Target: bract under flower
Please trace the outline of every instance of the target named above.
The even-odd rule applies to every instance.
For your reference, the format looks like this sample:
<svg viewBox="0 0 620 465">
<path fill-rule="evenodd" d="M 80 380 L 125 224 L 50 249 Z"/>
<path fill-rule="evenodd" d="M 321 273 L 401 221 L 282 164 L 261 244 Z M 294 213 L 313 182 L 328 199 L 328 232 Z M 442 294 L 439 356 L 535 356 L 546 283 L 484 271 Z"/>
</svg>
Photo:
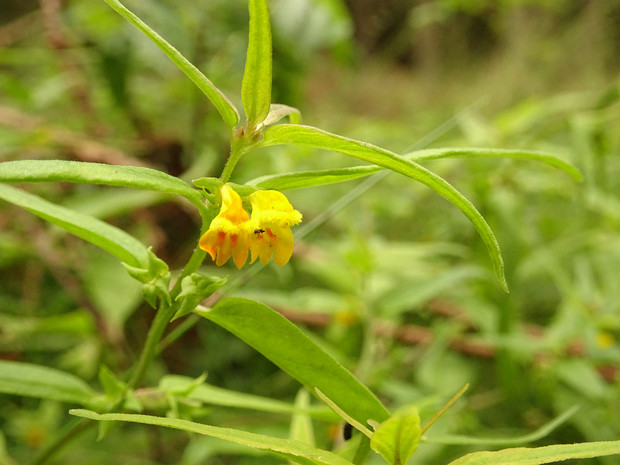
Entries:
<svg viewBox="0 0 620 465">
<path fill-rule="evenodd" d="M 241 269 L 247 260 L 252 229 L 249 214 L 243 209 L 241 197 L 229 186 L 225 184 L 221 189 L 222 203 L 219 214 L 213 219 L 208 230 L 200 239 L 199 246 L 208 253 L 218 266 L 224 265 L 232 255 L 236 268 Z"/>
<path fill-rule="evenodd" d="M 277 191 L 266 190 L 253 192 L 249 197 L 252 207 L 252 213 L 251 220 L 254 227 L 253 236 L 250 242 L 251 258 L 251 264 L 258 258 L 262 264 L 266 264 L 272 255 L 275 263 L 282 266 L 289 261 L 293 251 L 294 245 L 293 235 L 290 227 L 301 222 L 302 216 L 300 212 L 294 209 L 286 197 L 282 193 Z"/>
</svg>

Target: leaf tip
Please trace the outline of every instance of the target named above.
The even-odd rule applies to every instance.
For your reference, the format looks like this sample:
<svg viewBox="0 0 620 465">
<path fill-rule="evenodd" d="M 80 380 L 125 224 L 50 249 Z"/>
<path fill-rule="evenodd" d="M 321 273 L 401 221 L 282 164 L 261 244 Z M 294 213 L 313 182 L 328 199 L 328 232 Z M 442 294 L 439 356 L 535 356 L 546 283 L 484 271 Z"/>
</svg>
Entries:
<svg viewBox="0 0 620 465">
<path fill-rule="evenodd" d="M 502 256 L 496 241 L 495 242 L 497 249 L 495 250 L 490 250 L 490 253 L 495 255 L 492 256 L 493 266 L 495 272 L 496 278 L 502 290 L 507 294 L 511 293 L 509 287 L 506 277 L 504 269 L 504 264 Z M 496 252 L 496 254 L 493 253 Z"/>
<path fill-rule="evenodd" d="M 68 413 L 71 415 L 84 418 L 94 419 L 96 415 L 95 413 L 89 410 L 83 409 L 70 409 Z"/>
</svg>

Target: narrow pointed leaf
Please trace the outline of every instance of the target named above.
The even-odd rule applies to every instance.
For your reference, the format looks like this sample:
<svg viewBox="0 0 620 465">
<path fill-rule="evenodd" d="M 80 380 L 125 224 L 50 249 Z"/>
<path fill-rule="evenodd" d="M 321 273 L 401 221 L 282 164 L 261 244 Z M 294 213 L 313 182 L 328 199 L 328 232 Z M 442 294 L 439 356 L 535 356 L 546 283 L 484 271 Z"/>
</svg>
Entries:
<svg viewBox="0 0 620 465">
<path fill-rule="evenodd" d="M 0 393 L 54 400 L 58 401 L 88 405 L 98 395 L 83 380 L 69 373 L 43 366 L 27 363 L 8 361 L 0 361 Z"/>
<path fill-rule="evenodd" d="M 0 198 L 8 202 L 26 209 L 37 216 L 56 225 L 77 236 L 107 251 L 129 265 L 137 267 L 146 267 L 148 263 L 148 252 L 146 247 L 131 235 L 105 222 L 52 203 L 28 192 L 6 185 L 0 184 Z"/>
<path fill-rule="evenodd" d="M 440 148 L 438 149 L 428 149 L 416 151 L 403 155 L 403 157 L 417 162 L 431 160 L 449 158 L 509 158 L 536 161 L 560 169 L 572 177 L 577 181 L 582 181 L 582 175 L 574 166 L 560 158 L 549 153 L 544 152 L 516 149 L 463 148 Z"/>
<path fill-rule="evenodd" d="M 308 407 L 301 409 L 289 403 L 273 399 L 231 390 L 225 389 L 205 383 L 199 383 L 183 395 L 189 399 L 200 401 L 208 405 L 215 405 L 219 406 L 253 410 L 290 415 L 296 413 L 332 421 L 338 419 L 334 414 L 323 407 Z M 167 375 L 162 378 L 160 382 L 160 388 L 164 391 L 174 391 L 176 386 L 181 386 L 189 384 L 193 379 L 177 375 Z"/>
<path fill-rule="evenodd" d="M 199 191 L 180 179 L 157 170 L 144 167 L 61 160 L 18 160 L 0 163 L 0 182 L 65 182 L 94 184 L 125 187 L 182 195 L 195 203 L 201 204 Z"/>
<path fill-rule="evenodd" d="M 119 413 L 101 414 L 86 410 L 76 409 L 69 412 L 73 415 L 99 421 L 119 421 L 146 424 L 171 428 L 212 437 L 258 449 L 269 451 L 279 456 L 304 465 L 352 465 L 350 462 L 333 453 L 315 448 L 299 441 L 274 437 L 227 428 L 218 427 L 179 419 L 136 414 L 123 414 Z"/>
<path fill-rule="evenodd" d="M 249 41 L 242 85 L 242 99 L 247 121 L 247 128 L 255 128 L 259 123 L 263 122 L 269 113 L 271 101 L 272 69 L 272 47 L 271 30 L 267 0 L 249 0 L 250 21 L 249 30 Z"/>
<path fill-rule="evenodd" d="M 349 415 L 362 424 L 366 424 L 369 419 L 381 422 L 389 417 L 389 413 L 372 392 L 298 328 L 280 314 L 259 302 L 240 298 L 230 298 L 221 301 L 212 309 L 205 311 L 196 310 L 196 313 L 226 329 L 248 344 L 305 386 L 313 393 L 316 386 L 337 405 Z"/>
<path fill-rule="evenodd" d="M 560 445 L 554 445 L 536 448 L 514 448 L 491 452 L 489 451 L 471 453 L 449 463 L 449 465 L 537 465 L 553 463 L 571 459 L 600 457 L 604 456 L 620 454 L 620 441 L 610 441 L 606 442 L 595 442 Z"/>
<path fill-rule="evenodd" d="M 222 92 L 197 68 L 184 57 L 181 53 L 158 34 L 127 8 L 119 0 L 105 0 L 108 5 L 142 32 L 170 58 L 180 70 L 184 72 L 206 96 L 216 108 L 229 128 L 233 128 L 239 122 L 239 114 L 236 108 Z"/>
<path fill-rule="evenodd" d="M 287 173 L 263 176 L 252 180 L 247 183 L 267 190 L 268 189 L 286 190 L 311 187 L 352 180 L 368 176 L 387 169 L 381 166 L 373 165 L 360 166 L 334 169 Z M 581 181 L 582 177 L 580 172 L 570 164 L 559 158 L 543 152 L 506 149 L 467 148 L 443 148 L 441 149 L 430 149 L 417 151 L 401 155 L 405 159 L 417 162 L 449 158 L 510 158 L 537 161 L 563 170 L 577 181 Z"/>
<path fill-rule="evenodd" d="M 262 176 L 248 181 L 247 184 L 263 189 L 286 190 L 290 190 L 313 187 L 353 180 L 368 176 L 386 169 L 375 165 L 369 165 L 367 166 L 351 167 L 287 173 Z"/>
<path fill-rule="evenodd" d="M 412 178 L 430 187 L 461 210 L 472 223 L 485 243 L 489 252 L 498 281 L 504 290 L 508 293 L 508 288 L 505 277 L 503 261 L 498 243 L 491 229 L 486 221 L 473 205 L 457 190 L 450 184 L 442 178 L 418 164 L 389 151 L 368 143 L 358 141 L 329 133 L 314 127 L 299 125 L 284 124 L 270 127 L 265 131 L 261 146 L 279 145 L 283 144 L 308 146 L 337 152 L 384 167 Z"/>
</svg>

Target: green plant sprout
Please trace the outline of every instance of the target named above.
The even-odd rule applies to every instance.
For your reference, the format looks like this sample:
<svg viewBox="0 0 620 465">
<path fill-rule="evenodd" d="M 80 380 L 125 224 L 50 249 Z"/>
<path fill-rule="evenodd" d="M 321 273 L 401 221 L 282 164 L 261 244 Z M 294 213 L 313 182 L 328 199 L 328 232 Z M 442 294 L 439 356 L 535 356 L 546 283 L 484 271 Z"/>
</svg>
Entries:
<svg viewBox="0 0 620 465">
<path fill-rule="evenodd" d="M 473 204 L 448 182 L 419 163 L 434 159 L 462 157 L 507 157 L 534 160 L 560 168 L 579 181 L 581 175 L 575 168 L 550 154 L 535 151 L 468 148 L 423 150 L 401 155 L 375 145 L 337 135 L 315 127 L 300 124 L 300 112 L 293 107 L 271 103 L 272 67 L 271 27 L 267 0 L 249 0 L 249 40 L 241 90 L 245 123 L 233 103 L 184 56 L 117 0 L 104 1 L 151 40 L 186 74 L 216 108 L 229 131 L 230 154 L 219 178 L 199 178 L 192 185 L 163 172 L 146 168 L 60 160 L 25 160 L 0 163 L 0 197 L 112 254 L 142 286 L 143 296 L 157 310 L 139 358 L 126 375 L 118 377 L 103 366 L 98 377 L 104 392 L 98 392 L 80 378 L 60 370 L 20 362 L 0 361 L 0 392 L 82 405 L 69 413 L 76 417 L 37 453 L 30 464 L 44 464 L 83 431 L 97 424 L 103 437 L 112 421 L 162 426 L 216 438 L 269 452 L 277 457 L 301 464 L 347 465 L 364 463 L 372 449 L 392 465 L 404 465 L 427 438 L 426 431 L 464 392 L 467 386 L 458 392 L 437 414 L 422 427 L 417 405 L 404 405 L 391 413 L 367 387 L 318 344 L 283 316 L 260 302 L 239 297 L 215 298 L 214 293 L 225 286 L 227 280 L 204 275 L 199 269 L 208 254 L 218 267 L 232 258 L 238 269 L 257 260 L 266 265 L 270 259 L 282 267 L 290 260 L 294 246 L 292 228 L 302 221 L 302 213 L 294 209 L 281 191 L 320 186 L 364 177 L 387 169 L 424 184 L 458 208 L 468 218 L 486 246 L 500 287 L 508 292 L 501 252 L 493 231 Z M 143 386 L 147 372 L 158 353 L 170 321 L 192 313 L 232 333 L 283 370 L 331 408 L 293 407 L 273 400 L 249 398 L 220 391 L 204 383 L 204 378 L 165 377 L 157 388 Z M 123 230 L 102 221 L 6 184 L 30 182 L 67 182 L 127 187 L 181 196 L 190 202 L 203 219 L 199 243 L 184 267 L 175 273 L 149 248 Z M 252 405 L 256 409 L 348 422 L 362 433 L 352 454 L 325 450 L 298 439 L 287 439 L 194 422 L 180 417 L 179 408 L 189 408 L 198 400 L 224 405 Z M 246 154 L 277 145 L 294 145 L 327 150 L 369 163 L 363 166 L 277 174 L 264 173 L 244 185 L 230 183 L 234 170 Z M 472 453 L 453 461 L 450 465 L 514 464 L 535 465 L 570 459 L 620 454 L 620 440 Z M 162 401 L 177 417 L 141 414 L 153 403 Z M 476 443 L 476 438 L 460 438 L 465 442 Z"/>
</svg>

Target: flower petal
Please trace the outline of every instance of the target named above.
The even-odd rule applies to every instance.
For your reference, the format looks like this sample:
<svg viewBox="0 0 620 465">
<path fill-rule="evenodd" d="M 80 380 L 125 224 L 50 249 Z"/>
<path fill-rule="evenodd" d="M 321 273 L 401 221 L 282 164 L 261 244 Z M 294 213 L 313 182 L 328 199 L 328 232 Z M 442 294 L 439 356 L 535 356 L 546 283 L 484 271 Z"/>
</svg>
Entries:
<svg viewBox="0 0 620 465">
<path fill-rule="evenodd" d="M 249 196 L 252 207 L 252 219 L 256 220 L 261 226 L 269 226 L 276 225 L 282 227 L 289 227 L 301 222 L 302 216 L 300 212 L 294 209 L 286 197 L 281 192 L 269 190 L 256 191 Z"/>
<path fill-rule="evenodd" d="M 279 228 L 276 230 L 277 240 L 273 248 L 273 259 L 276 264 L 283 267 L 290 259 L 292 255 L 294 247 L 294 241 L 292 231 L 287 227 L 285 228 Z"/>
<path fill-rule="evenodd" d="M 207 252 L 215 262 L 217 266 L 223 266 L 232 255 L 236 266 L 239 270 L 245 263 L 248 255 L 250 234 L 250 215 L 243 209 L 241 197 L 229 185 L 224 185 L 221 189 L 222 203 L 219 214 L 213 219 L 207 231 L 199 241 L 199 247 Z"/>
<path fill-rule="evenodd" d="M 221 187 L 222 204 L 218 218 L 224 218 L 233 224 L 237 225 L 249 220 L 249 214 L 243 209 L 241 197 L 228 185 L 226 184 Z"/>
<path fill-rule="evenodd" d="M 241 269 L 243 267 L 247 260 L 249 252 L 249 234 L 240 234 L 237 239 L 237 244 L 233 248 L 233 258 L 235 265 L 237 269 Z"/>
</svg>

